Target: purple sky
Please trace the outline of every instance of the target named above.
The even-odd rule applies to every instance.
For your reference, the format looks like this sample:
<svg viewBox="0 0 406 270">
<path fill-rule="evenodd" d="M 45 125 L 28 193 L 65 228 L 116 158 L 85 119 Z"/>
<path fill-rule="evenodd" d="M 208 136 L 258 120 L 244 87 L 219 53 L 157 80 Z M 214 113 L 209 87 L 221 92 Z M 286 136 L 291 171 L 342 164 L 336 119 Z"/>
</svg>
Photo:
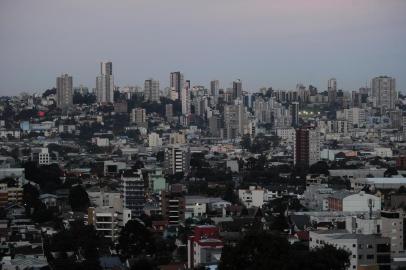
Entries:
<svg viewBox="0 0 406 270">
<path fill-rule="evenodd" d="M 357 89 L 376 75 L 388 75 L 397 78 L 397 90 L 405 90 L 406 83 L 406 0 L 193 0 L 28 0 L 0 0 L 0 95 L 9 95 L 24 91 L 40 91 L 54 86 L 56 76 L 63 72 L 74 75 L 74 85 L 84 84 L 92 89 L 95 85 L 95 78 L 99 71 L 99 61 L 112 60 L 116 85 L 142 85 L 145 79 L 152 77 L 160 80 L 162 88 L 169 85 L 169 72 L 181 70 L 193 85 L 200 84 L 208 86 L 211 79 L 219 79 L 222 87 L 229 87 L 234 79 L 241 78 L 245 90 L 256 90 L 262 86 L 294 90 L 296 83 L 312 84 L 324 91 L 329 77 L 337 77 L 338 87 L 347 90 Z"/>
</svg>

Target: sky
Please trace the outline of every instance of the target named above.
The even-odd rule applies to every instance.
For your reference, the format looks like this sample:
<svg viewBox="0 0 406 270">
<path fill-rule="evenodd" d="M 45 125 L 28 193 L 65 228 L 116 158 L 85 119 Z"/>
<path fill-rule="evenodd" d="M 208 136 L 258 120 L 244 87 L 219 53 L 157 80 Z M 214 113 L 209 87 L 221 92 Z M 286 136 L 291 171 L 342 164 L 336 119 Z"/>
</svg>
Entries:
<svg viewBox="0 0 406 270">
<path fill-rule="evenodd" d="M 63 73 L 72 74 L 75 86 L 82 84 L 91 88 L 95 87 L 95 79 L 100 71 L 100 61 L 112 61 L 115 84 L 119 86 L 132 85 L 143 85 L 144 80 L 151 77 L 160 80 L 161 89 L 169 85 L 169 72 L 180 70 L 193 85 L 209 85 L 210 80 L 219 79 L 221 88 L 230 87 L 233 80 L 241 78 L 244 90 L 255 91 L 262 87 L 272 87 L 276 89 L 295 89 L 297 83 L 312 84 L 322 90 L 327 89 L 327 80 L 332 77 L 337 78 L 339 88 L 349 91 L 357 89 L 379 75 L 387 75 L 397 78 L 397 90 L 406 90 L 406 0 L 148 0 L 0 0 L 0 95 L 12 95 L 21 92 L 39 92 L 55 86 L 56 77 Z"/>
</svg>

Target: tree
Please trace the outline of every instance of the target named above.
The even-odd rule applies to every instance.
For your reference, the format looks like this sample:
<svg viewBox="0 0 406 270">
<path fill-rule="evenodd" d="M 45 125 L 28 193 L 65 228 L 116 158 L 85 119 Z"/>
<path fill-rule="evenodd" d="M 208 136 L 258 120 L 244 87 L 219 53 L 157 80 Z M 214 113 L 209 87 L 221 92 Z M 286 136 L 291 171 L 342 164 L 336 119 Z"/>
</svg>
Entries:
<svg viewBox="0 0 406 270">
<path fill-rule="evenodd" d="M 266 270 L 270 269 L 291 270 L 345 270 L 349 265 L 349 253 L 342 249 L 336 249 L 335 247 L 328 245 L 312 250 L 307 250 L 289 244 L 286 238 L 276 234 L 272 234 L 262 231 L 257 232 L 250 232 L 234 246 L 227 245 L 223 248 L 221 259 L 219 265 L 219 270 Z"/>
<path fill-rule="evenodd" d="M 250 135 L 249 134 L 245 134 L 242 138 L 240 143 L 242 148 L 245 149 L 249 149 L 247 150 L 251 149 L 251 144 L 252 144 Z"/>
<path fill-rule="evenodd" d="M 73 211 L 81 211 L 85 212 L 90 205 L 90 201 L 87 193 L 85 189 L 80 185 L 76 185 L 76 186 L 71 187 L 69 194 L 69 202 Z"/>
<path fill-rule="evenodd" d="M 121 231 L 118 241 L 118 247 L 121 254 L 125 257 L 134 257 L 155 254 L 155 247 L 152 236 L 151 232 L 147 229 L 145 225 L 138 220 L 129 220 Z"/>
<path fill-rule="evenodd" d="M 394 175 L 398 175 L 398 172 L 396 168 L 394 167 L 389 167 L 384 173 L 384 177 L 390 177 Z"/>
<path fill-rule="evenodd" d="M 326 162 L 322 161 L 320 161 L 311 165 L 309 169 L 309 173 L 316 174 L 330 175 L 329 174 L 329 168 Z"/>
</svg>

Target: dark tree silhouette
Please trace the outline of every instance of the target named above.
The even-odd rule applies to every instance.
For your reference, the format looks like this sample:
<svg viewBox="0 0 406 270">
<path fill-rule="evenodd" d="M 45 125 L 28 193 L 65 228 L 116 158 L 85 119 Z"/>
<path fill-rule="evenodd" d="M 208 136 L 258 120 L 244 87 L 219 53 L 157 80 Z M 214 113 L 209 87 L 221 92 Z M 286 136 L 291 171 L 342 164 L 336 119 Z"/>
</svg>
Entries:
<svg viewBox="0 0 406 270">
<path fill-rule="evenodd" d="M 90 201 L 87 193 L 85 189 L 80 185 L 75 185 L 77 186 L 72 186 L 69 193 L 69 202 L 73 211 L 86 211 L 87 209 L 90 205 Z"/>
</svg>

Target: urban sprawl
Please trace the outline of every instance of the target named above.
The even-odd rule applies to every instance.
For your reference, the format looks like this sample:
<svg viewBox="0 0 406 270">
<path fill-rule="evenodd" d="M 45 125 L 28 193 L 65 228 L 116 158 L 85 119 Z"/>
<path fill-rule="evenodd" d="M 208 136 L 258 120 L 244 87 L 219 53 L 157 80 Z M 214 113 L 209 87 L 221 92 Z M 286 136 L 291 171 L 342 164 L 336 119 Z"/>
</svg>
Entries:
<svg viewBox="0 0 406 270">
<path fill-rule="evenodd" d="M 1 269 L 157 269 L 166 270 L 205 269 L 380 269 L 406 269 L 406 113 L 406 97 L 397 91 L 395 77 L 377 76 L 360 89 L 339 89 L 340 81 L 332 78 L 319 88 L 298 84 L 294 90 L 278 90 L 268 86 L 255 91 L 245 89 L 243 81 L 237 79 L 224 89 L 219 80 L 213 80 L 207 86 L 195 85 L 180 72 L 171 72 L 164 88 L 157 79 L 146 79 L 143 86 L 119 86 L 114 83 L 112 62 L 101 62 L 95 88 L 75 85 L 73 77 L 65 73 L 57 77 L 55 86 L 35 94 L 23 93 L 0 98 L 0 247 Z"/>
</svg>

